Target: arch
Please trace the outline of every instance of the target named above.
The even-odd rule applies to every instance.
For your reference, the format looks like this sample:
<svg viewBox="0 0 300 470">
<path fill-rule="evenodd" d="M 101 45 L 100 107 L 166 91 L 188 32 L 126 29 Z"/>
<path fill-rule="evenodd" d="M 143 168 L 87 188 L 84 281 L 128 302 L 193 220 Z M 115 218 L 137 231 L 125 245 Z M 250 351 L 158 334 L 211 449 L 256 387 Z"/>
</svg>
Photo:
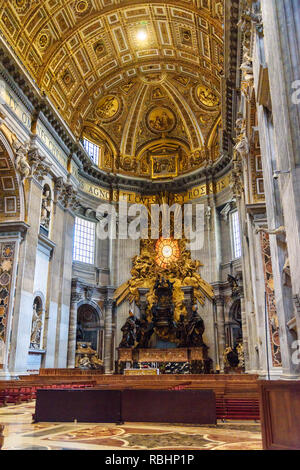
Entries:
<svg viewBox="0 0 300 470">
<path fill-rule="evenodd" d="M 33 295 L 33 299 L 35 300 L 35 298 L 40 298 L 43 308 L 45 307 L 45 298 L 44 294 L 40 291 L 35 291 Z"/>
<path fill-rule="evenodd" d="M 186 142 L 183 142 L 182 140 L 174 138 L 162 138 L 158 139 L 154 139 L 145 143 L 141 148 L 139 148 L 136 156 L 137 160 L 139 160 L 145 152 L 154 148 L 156 148 L 160 146 L 164 147 L 169 145 L 172 146 L 176 146 L 180 147 L 188 154 L 190 153 L 190 149 Z"/>
<path fill-rule="evenodd" d="M 22 182 L 19 175 L 16 170 L 14 162 L 15 160 L 15 156 L 12 148 L 8 140 L 2 131 L 0 129 L 0 206 L 0 221 L 20 221 L 25 219 L 25 200 Z"/>
<path fill-rule="evenodd" d="M 210 148 L 214 145 L 216 136 L 216 132 L 220 124 L 221 126 L 222 124 L 222 118 L 221 113 L 217 118 L 211 131 L 207 139 L 207 147 Z"/>
<path fill-rule="evenodd" d="M 39 291 L 34 294 L 33 299 L 34 297 L 33 304 L 33 310 L 31 330 L 30 341 L 30 348 L 35 349 L 39 349 L 42 347 L 43 337 L 44 310 L 45 300 L 44 295 Z"/>
<path fill-rule="evenodd" d="M 77 310 L 77 322 L 76 341 L 83 343 L 90 343 L 91 348 L 97 352 L 99 358 L 103 357 L 102 356 L 104 340 L 104 327 L 102 319 L 103 315 L 101 310 L 95 302 L 87 300 L 83 300 L 78 303 Z"/>
<path fill-rule="evenodd" d="M 230 306 L 227 317 L 227 320 L 225 324 L 225 332 L 226 342 L 229 346 L 234 347 L 239 343 L 243 336 L 242 328 L 241 305 L 241 300 L 238 298 L 233 301 Z"/>
<path fill-rule="evenodd" d="M 116 145 L 112 138 L 106 133 L 104 129 L 101 128 L 90 122 L 84 122 L 83 124 L 82 137 L 84 137 L 88 138 L 94 143 L 98 145 L 102 143 L 106 143 L 108 146 L 114 157 L 118 154 L 117 146 Z"/>
<path fill-rule="evenodd" d="M 100 323 L 104 318 L 104 317 L 103 313 L 101 309 L 97 303 L 91 300 L 84 299 L 84 300 L 79 301 L 77 305 L 77 310 L 79 310 L 79 306 L 80 307 L 86 304 L 94 308 L 98 315 L 99 321 Z"/>
</svg>

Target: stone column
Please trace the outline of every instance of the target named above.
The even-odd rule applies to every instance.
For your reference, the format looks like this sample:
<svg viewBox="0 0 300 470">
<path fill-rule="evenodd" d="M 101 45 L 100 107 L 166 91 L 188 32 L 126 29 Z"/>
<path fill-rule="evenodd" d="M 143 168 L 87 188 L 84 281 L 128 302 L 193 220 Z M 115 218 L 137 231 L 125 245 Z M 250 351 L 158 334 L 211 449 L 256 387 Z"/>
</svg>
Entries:
<svg viewBox="0 0 300 470">
<path fill-rule="evenodd" d="M 251 369 L 250 365 L 249 344 L 249 327 L 247 319 L 246 311 L 245 306 L 245 299 L 243 294 L 241 294 L 240 303 L 241 301 L 241 310 L 242 326 L 243 342 L 244 350 L 245 368 L 245 372 L 247 372 Z"/>
<path fill-rule="evenodd" d="M 6 272 L 9 274 L 9 282 L 0 283 L 0 290 L 7 294 L 8 291 L 8 297 L 4 300 L 2 308 L 2 316 L 3 324 L 0 333 L 0 380 L 8 380 L 12 378 L 8 371 L 8 364 L 11 336 L 11 329 L 14 307 L 14 293 L 15 289 L 17 268 L 19 253 L 19 249 L 22 237 L 18 223 L 12 224 L 8 228 L 4 222 L 4 224 L 0 223 L 0 263 L 9 262 Z M 8 232 L 5 230 L 10 230 L 13 232 Z M 3 258 L 4 253 L 5 257 Z"/>
<path fill-rule="evenodd" d="M 104 370 L 105 374 L 112 374 L 113 370 L 112 365 L 112 321 L 113 303 L 113 299 L 109 295 L 105 302 L 105 320 L 104 343 Z"/>
<path fill-rule="evenodd" d="M 34 272 L 35 274 L 40 217 L 42 186 L 36 179 L 30 178 L 25 181 L 26 185 L 26 189 L 28 213 L 28 220 L 29 226 L 25 240 L 21 243 L 20 248 L 16 284 L 14 306 L 14 312 L 12 320 L 12 329 L 9 359 L 9 371 L 18 374 L 27 374 L 27 367 L 28 351 L 30 344 L 30 337 L 32 320 L 33 306 Z"/>
<path fill-rule="evenodd" d="M 67 368 L 75 368 L 75 364 L 76 342 L 77 320 L 77 305 L 79 301 L 80 301 L 82 297 L 80 293 L 76 291 L 76 285 L 74 290 L 72 290 L 71 297 L 71 301 L 69 321 L 68 349 L 67 360 Z"/>
<path fill-rule="evenodd" d="M 220 371 L 222 374 L 224 371 L 224 367 L 223 352 L 225 348 L 225 328 L 224 323 L 225 325 L 224 310 L 224 297 L 220 295 L 219 295 L 215 297 L 216 316 L 217 330 L 217 338 L 218 352 Z"/>
<path fill-rule="evenodd" d="M 300 367 L 292 361 L 294 337 L 292 332 L 287 328 L 287 324 L 295 317 L 296 309 L 292 298 L 300 294 L 300 199 L 299 195 L 300 151 L 300 110 L 296 95 L 298 86 L 294 87 L 295 83 L 299 78 L 300 59 L 299 54 L 299 42 L 300 26 L 299 21 L 300 5 L 298 0 L 265 0 L 261 3 L 263 22 L 264 38 L 256 37 L 256 45 L 254 59 L 254 66 L 255 90 L 259 90 L 261 78 L 261 68 L 268 68 L 269 85 L 272 107 L 272 120 L 263 102 L 259 101 L 258 112 L 258 123 L 262 153 L 262 158 L 269 229 L 273 231 L 281 226 L 285 227 L 286 239 L 282 234 L 270 235 L 270 245 L 271 251 L 275 293 L 280 335 L 280 342 L 282 361 L 283 379 L 294 379 L 300 376 Z M 285 240 L 287 244 L 290 268 L 292 289 L 285 287 L 283 276 L 283 270 L 286 260 L 286 254 L 282 247 Z M 273 179 L 273 175 L 275 171 L 279 171 L 278 180 Z M 300 318 L 297 318 L 298 334 L 300 329 Z"/>
</svg>

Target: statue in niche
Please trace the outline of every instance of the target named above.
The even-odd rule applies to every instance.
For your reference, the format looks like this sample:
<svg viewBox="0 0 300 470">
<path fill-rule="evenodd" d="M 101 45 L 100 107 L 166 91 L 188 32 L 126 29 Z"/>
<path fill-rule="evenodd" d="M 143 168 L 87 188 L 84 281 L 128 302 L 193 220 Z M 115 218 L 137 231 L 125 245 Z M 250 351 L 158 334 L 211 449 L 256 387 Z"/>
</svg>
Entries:
<svg viewBox="0 0 300 470">
<path fill-rule="evenodd" d="M 254 76 L 253 73 L 253 60 L 251 56 L 250 57 L 249 52 L 245 47 L 244 49 L 245 51 L 243 57 L 243 62 L 240 68 L 243 72 L 243 78 L 246 82 L 253 83 Z"/>
<path fill-rule="evenodd" d="M 119 348 L 129 348 L 134 347 L 136 339 L 136 320 L 137 320 L 133 313 L 130 310 L 129 315 L 129 316 L 126 321 L 121 330 L 123 334 L 122 340 L 119 346 Z"/>
<path fill-rule="evenodd" d="M 199 316 L 197 305 L 193 305 L 192 312 L 188 320 L 187 329 L 187 346 L 192 347 L 199 347 L 204 345 L 202 337 L 205 329 L 204 322 L 200 315 Z"/>
<path fill-rule="evenodd" d="M 45 184 L 43 191 L 42 199 L 41 212 L 41 218 L 40 225 L 43 227 L 47 230 L 49 230 L 50 225 L 51 207 L 51 195 L 49 187 Z"/>
<path fill-rule="evenodd" d="M 39 309 L 39 304 L 38 300 L 36 300 L 33 305 L 33 309 L 32 326 L 31 330 L 30 347 L 36 349 L 40 348 L 41 336 L 42 325 L 42 321 L 41 317 L 42 313 L 41 309 Z"/>
<path fill-rule="evenodd" d="M 235 297 L 240 295 L 240 288 L 237 281 L 237 278 L 234 277 L 228 274 L 228 281 L 231 287 L 232 291 L 232 297 Z"/>
</svg>

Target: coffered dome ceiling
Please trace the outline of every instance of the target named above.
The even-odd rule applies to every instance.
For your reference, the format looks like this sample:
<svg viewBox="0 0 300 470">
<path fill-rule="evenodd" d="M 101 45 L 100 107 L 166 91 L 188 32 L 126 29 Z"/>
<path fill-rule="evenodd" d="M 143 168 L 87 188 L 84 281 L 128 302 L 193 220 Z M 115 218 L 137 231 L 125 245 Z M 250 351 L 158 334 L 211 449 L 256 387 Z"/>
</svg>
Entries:
<svg viewBox="0 0 300 470">
<path fill-rule="evenodd" d="M 161 2 L 106 0 L 0 0 L 0 27 L 8 41 L 40 87 L 52 101 L 77 138 L 85 136 L 101 146 L 100 167 L 110 172 L 154 178 L 170 178 L 193 171 L 219 156 L 218 150 L 221 103 L 221 78 L 223 67 L 223 0 L 181 0 Z"/>
</svg>

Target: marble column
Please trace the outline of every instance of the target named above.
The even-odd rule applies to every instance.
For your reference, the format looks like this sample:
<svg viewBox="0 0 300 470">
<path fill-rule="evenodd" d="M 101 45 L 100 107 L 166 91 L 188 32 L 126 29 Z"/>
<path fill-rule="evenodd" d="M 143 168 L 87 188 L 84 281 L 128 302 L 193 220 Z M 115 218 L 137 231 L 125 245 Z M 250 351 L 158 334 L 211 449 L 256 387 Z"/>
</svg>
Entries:
<svg viewBox="0 0 300 470">
<path fill-rule="evenodd" d="M 251 370 L 249 356 L 250 358 L 249 349 L 249 338 L 248 323 L 247 319 L 248 315 L 251 310 L 253 296 L 250 279 L 251 273 L 251 265 L 249 262 L 249 254 L 247 236 L 246 237 L 247 229 L 247 219 L 245 199 L 245 191 L 236 192 L 236 202 L 238 210 L 242 248 L 242 256 L 243 286 L 241 294 L 241 309 L 242 329 L 243 341 L 245 364 L 245 371 Z"/>
<path fill-rule="evenodd" d="M 299 77 L 300 58 L 299 53 L 300 21 L 300 4 L 298 0 L 265 0 L 261 3 L 264 34 L 263 38 L 257 35 L 254 59 L 254 75 L 255 89 L 259 89 L 261 77 L 261 69 L 268 67 L 269 87 L 272 106 L 272 117 L 267 109 L 261 104 L 258 108 L 258 123 L 262 153 L 262 158 L 269 229 L 273 230 L 281 226 L 285 227 L 286 238 L 282 234 L 270 235 L 270 243 L 274 281 L 276 304 L 278 315 L 283 374 L 281 378 L 292 379 L 300 377 L 300 365 L 292 362 L 293 352 L 294 335 L 286 326 L 296 317 L 298 328 L 298 338 L 300 331 L 300 319 L 292 299 L 300 295 L 300 193 L 299 186 L 300 164 L 300 110 L 299 103 L 295 102 L 296 90 L 294 86 Z M 286 261 L 286 254 L 282 247 L 286 240 L 290 268 L 292 289 L 288 289 L 285 285 L 283 277 L 283 267 Z M 275 171 L 279 171 L 278 178 L 274 179 L 273 175 Z"/>
<path fill-rule="evenodd" d="M 11 337 L 11 329 L 14 307 L 14 294 L 16 281 L 16 277 L 19 253 L 19 247 L 22 240 L 22 236 L 17 227 L 18 223 L 16 223 L 15 230 L 12 225 L 8 228 L 13 232 L 6 232 L 7 228 L 4 224 L 0 224 L 0 244 L 1 250 L 0 257 L 2 262 L 3 260 L 1 257 L 4 246 L 10 247 L 11 251 L 11 256 L 9 259 L 11 265 L 9 269 L 10 281 L 5 287 L 1 284 L 1 290 L 5 291 L 8 290 L 8 299 L 5 299 L 4 305 L 2 308 L 2 319 L 5 319 L 5 329 L 1 331 L 0 340 L 0 380 L 8 380 L 14 377 L 8 372 L 8 365 Z M 6 255 L 5 260 L 9 260 Z"/>
<path fill-rule="evenodd" d="M 221 373 L 225 372 L 224 371 L 224 367 L 223 352 L 225 348 L 225 328 L 224 323 L 225 325 L 224 310 L 224 297 L 220 295 L 219 295 L 215 297 L 216 318 L 217 328 L 218 353 L 220 370 Z"/>
<path fill-rule="evenodd" d="M 104 370 L 105 374 L 112 374 L 113 370 L 112 365 L 112 323 L 113 303 L 113 299 L 110 297 L 108 297 L 105 302 L 105 321 L 104 344 Z"/>
<path fill-rule="evenodd" d="M 81 300 L 82 296 L 77 290 L 71 292 L 71 302 L 69 320 L 69 329 L 68 342 L 67 365 L 68 368 L 75 368 L 76 341 L 77 323 L 77 309 L 78 311 L 77 304 Z"/>
<path fill-rule="evenodd" d="M 62 258 L 61 259 L 59 276 L 60 280 L 58 312 L 57 320 L 56 337 L 55 367 L 64 368 L 67 366 L 68 347 L 68 333 L 70 322 L 69 318 L 70 314 L 71 289 L 72 271 L 73 245 L 74 229 L 75 217 L 73 211 L 67 208 L 64 214 L 63 234 L 62 238 L 63 242 Z"/>
<path fill-rule="evenodd" d="M 9 359 L 9 372 L 17 374 L 27 374 L 27 368 L 28 351 L 30 344 L 30 339 L 33 309 L 34 272 L 35 274 L 40 218 L 42 187 L 41 183 L 33 178 L 29 178 L 26 182 L 27 189 L 28 221 L 29 227 L 25 239 L 20 246 L 16 284 L 14 306 L 14 312 L 12 320 L 12 324 L 11 341 Z"/>
</svg>

